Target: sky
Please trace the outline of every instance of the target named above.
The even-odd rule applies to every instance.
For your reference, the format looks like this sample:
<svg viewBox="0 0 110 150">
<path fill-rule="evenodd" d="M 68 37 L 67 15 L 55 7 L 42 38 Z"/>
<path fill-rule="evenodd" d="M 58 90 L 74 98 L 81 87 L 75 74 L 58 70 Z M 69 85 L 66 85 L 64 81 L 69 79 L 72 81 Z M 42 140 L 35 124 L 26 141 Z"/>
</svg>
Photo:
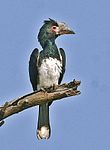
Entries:
<svg viewBox="0 0 110 150">
<path fill-rule="evenodd" d="M 36 137 L 36 128 L 38 109 L 35 107 L 29 109 L 5 119 L 5 124 L 0 129 L 0 150 L 53 150 L 61 149 L 66 150 L 110 150 L 110 81 L 109 83 L 110 72 L 109 68 L 110 64 L 110 0 L 94 0 L 90 1 L 86 0 L 80 1 L 82 0 L 55 0 L 15 0 L 1 0 L 0 3 L 0 105 L 4 104 L 5 102 L 26 94 L 32 92 L 32 88 L 29 80 L 28 71 L 28 65 L 30 54 L 35 47 L 41 49 L 40 45 L 37 40 L 37 35 L 43 23 L 43 20 L 50 18 L 67 23 L 69 27 L 75 31 L 76 35 L 67 35 L 59 37 L 56 41 L 58 47 L 62 47 L 65 50 L 67 58 L 66 72 L 62 82 L 68 82 L 74 79 L 81 80 L 81 84 L 78 89 L 81 91 L 81 95 L 68 98 L 53 103 L 50 108 L 50 116 L 52 132 L 49 140 L 43 140 L 39 141 Z"/>
</svg>

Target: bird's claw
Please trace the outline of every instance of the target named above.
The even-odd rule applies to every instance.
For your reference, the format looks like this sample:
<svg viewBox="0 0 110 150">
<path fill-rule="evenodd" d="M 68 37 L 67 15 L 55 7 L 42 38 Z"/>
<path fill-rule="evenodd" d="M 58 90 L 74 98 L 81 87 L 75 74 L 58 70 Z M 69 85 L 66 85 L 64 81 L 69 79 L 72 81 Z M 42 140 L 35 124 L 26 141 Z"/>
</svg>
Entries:
<svg viewBox="0 0 110 150">
<path fill-rule="evenodd" d="M 54 85 L 46 89 L 47 91 L 48 92 L 52 92 L 56 90 L 57 86 L 58 85 L 52 84 Z"/>
</svg>

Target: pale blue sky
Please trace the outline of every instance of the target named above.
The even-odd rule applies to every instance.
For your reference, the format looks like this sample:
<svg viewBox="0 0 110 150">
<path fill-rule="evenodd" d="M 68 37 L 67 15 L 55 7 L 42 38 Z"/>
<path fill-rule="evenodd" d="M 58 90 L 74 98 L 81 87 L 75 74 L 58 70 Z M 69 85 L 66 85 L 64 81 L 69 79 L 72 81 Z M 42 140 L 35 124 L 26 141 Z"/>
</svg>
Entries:
<svg viewBox="0 0 110 150">
<path fill-rule="evenodd" d="M 0 104 L 3 104 L 5 101 L 13 99 L 32 91 L 28 76 L 28 63 L 30 54 L 35 47 L 41 48 L 36 38 L 38 31 L 42 24 L 43 20 L 48 19 L 49 17 L 66 23 L 77 33 L 74 35 L 67 35 L 58 38 L 56 42 L 58 46 L 64 48 L 67 56 L 67 62 L 66 71 L 63 82 L 67 82 L 73 79 L 81 80 L 83 84 L 78 88 L 82 91 L 82 95 L 55 102 L 51 105 L 50 111 L 52 131 L 51 138 L 47 140 L 38 141 L 35 134 L 37 118 L 37 108 L 35 107 L 8 118 L 4 126 L 0 128 L 0 150 L 55 150 L 59 149 L 66 150 L 110 150 L 110 80 L 109 82 L 110 74 L 110 68 L 109 70 L 110 62 L 110 0 L 94 0 L 90 1 L 86 0 L 80 1 L 82 0 L 55 0 L 30 0 L 1 0 L 0 5 Z"/>
</svg>

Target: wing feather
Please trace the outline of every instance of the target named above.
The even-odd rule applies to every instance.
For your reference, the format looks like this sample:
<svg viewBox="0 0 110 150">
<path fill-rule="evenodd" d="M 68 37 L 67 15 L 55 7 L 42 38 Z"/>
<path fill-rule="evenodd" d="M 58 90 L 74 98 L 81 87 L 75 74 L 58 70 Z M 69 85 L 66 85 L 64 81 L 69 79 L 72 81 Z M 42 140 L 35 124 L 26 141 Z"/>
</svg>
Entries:
<svg viewBox="0 0 110 150">
<path fill-rule="evenodd" d="M 29 73 L 30 81 L 32 85 L 34 91 L 37 90 L 38 76 L 38 65 L 37 67 L 39 55 L 39 51 L 36 47 L 31 54 L 29 62 Z"/>
<path fill-rule="evenodd" d="M 63 76 L 65 72 L 66 61 L 66 57 L 65 52 L 61 47 L 59 50 L 62 58 L 61 62 L 62 60 L 62 72 L 61 72 L 58 84 L 60 84 L 63 78 Z"/>
</svg>

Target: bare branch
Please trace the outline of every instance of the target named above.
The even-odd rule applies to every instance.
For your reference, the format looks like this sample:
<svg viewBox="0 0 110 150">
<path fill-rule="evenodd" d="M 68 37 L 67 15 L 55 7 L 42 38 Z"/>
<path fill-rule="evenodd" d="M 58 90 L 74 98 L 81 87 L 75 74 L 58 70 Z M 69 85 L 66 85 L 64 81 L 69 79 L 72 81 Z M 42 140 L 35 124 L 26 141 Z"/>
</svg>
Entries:
<svg viewBox="0 0 110 150">
<path fill-rule="evenodd" d="M 41 104 L 48 102 L 53 102 L 51 101 L 59 100 L 63 98 L 73 96 L 81 94 L 79 93 L 81 92 L 77 90 L 77 88 L 80 84 L 80 81 L 75 81 L 75 80 L 71 82 L 66 84 L 67 83 L 60 85 L 56 86 L 55 89 L 56 90 L 52 90 L 48 89 L 47 91 L 42 91 L 30 93 L 21 97 L 5 103 L 4 105 L 0 106 L 0 125 L 1 127 L 4 123 L 3 119 L 4 119 L 16 113 L 18 113 L 28 108 Z"/>
</svg>

